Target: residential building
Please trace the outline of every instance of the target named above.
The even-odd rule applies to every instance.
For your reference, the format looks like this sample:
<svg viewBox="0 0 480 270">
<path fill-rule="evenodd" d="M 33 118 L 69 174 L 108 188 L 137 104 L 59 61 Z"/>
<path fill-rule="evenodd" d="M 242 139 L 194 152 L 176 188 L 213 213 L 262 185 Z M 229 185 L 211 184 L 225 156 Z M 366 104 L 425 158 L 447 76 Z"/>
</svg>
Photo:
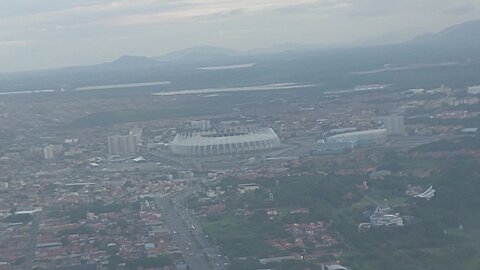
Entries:
<svg viewBox="0 0 480 270">
<path fill-rule="evenodd" d="M 108 152 L 109 154 L 118 155 L 122 155 L 135 154 L 138 150 L 139 139 L 138 136 L 134 135 L 116 135 L 112 136 L 108 136 Z"/>
</svg>

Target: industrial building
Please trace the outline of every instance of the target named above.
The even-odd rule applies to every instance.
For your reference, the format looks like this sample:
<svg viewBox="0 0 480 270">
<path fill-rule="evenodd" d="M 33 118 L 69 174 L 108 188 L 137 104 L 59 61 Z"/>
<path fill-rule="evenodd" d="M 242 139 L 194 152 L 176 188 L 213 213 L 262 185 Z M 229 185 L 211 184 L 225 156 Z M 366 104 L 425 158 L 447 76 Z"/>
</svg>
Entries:
<svg viewBox="0 0 480 270">
<path fill-rule="evenodd" d="M 367 130 L 354 132 L 344 133 L 332 136 L 326 139 L 326 143 L 351 143 L 355 145 L 362 146 L 370 145 L 375 144 L 382 144 L 386 142 L 387 138 L 387 129 L 375 129 L 373 130 Z"/>
<path fill-rule="evenodd" d="M 212 156 L 224 154 L 238 154 L 253 151 L 266 150 L 274 148 L 280 145 L 280 140 L 272 128 L 254 128 L 235 128 L 223 130 L 191 131 L 177 134 L 174 139 L 170 144 L 171 151 L 175 154 L 187 156 Z"/>
</svg>

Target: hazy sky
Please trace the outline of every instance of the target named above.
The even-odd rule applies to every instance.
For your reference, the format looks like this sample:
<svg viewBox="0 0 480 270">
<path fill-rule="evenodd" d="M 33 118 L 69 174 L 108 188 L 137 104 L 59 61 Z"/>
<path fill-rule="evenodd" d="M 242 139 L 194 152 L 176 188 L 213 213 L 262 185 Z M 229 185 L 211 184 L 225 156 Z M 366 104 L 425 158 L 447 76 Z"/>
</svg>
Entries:
<svg viewBox="0 0 480 270">
<path fill-rule="evenodd" d="M 98 0 L 0 0 L 0 72 L 88 64 L 110 61 L 124 54 L 158 56 L 171 51 L 193 46 L 214 45 L 244 50 L 284 43 L 333 44 L 375 38 L 395 39 L 408 38 L 421 33 L 438 31 L 447 26 L 468 20 L 480 18 L 480 0 L 264 0 L 120 0 L 116 1 Z"/>
</svg>

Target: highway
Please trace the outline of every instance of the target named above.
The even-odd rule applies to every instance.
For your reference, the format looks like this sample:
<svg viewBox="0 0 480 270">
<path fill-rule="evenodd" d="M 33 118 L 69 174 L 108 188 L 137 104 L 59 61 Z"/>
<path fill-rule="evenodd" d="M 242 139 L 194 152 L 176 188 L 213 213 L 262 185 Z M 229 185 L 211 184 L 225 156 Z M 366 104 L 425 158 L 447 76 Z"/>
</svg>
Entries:
<svg viewBox="0 0 480 270">
<path fill-rule="evenodd" d="M 196 219 L 186 208 L 184 204 L 184 199 L 197 191 L 198 187 L 189 187 L 180 193 L 159 198 L 156 201 L 162 212 L 165 216 L 165 221 L 172 233 L 173 239 L 184 256 L 186 264 L 193 270 L 226 270 L 226 261 L 219 251 L 209 240 L 204 233 L 199 222 Z"/>
<path fill-rule="evenodd" d="M 35 214 L 34 213 L 31 226 L 30 237 L 30 241 L 26 251 L 25 254 L 26 261 L 24 269 L 29 270 L 33 269 L 35 258 L 35 251 L 37 242 L 36 241 L 37 235 L 39 228 L 39 217 Z"/>
</svg>

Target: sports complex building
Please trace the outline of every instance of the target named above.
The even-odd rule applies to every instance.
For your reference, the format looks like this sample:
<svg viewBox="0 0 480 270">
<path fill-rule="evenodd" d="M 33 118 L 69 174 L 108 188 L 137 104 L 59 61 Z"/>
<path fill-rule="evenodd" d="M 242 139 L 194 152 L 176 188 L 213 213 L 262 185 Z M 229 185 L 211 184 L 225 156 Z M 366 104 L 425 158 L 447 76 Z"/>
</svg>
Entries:
<svg viewBox="0 0 480 270">
<path fill-rule="evenodd" d="M 368 130 L 352 132 L 344 133 L 332 136 L 327 138 L 326 141 L 328 143 L 353 143 L 356 145 L 362 146 L 376 144 L 381 144 L 386 142 L 387 138 L 387 129 L 374 129 L 372 130 Z"/>
<path fill-rule="evenodd" d="M 239 154 L 254 151 L 268 150 L 279 146 L 280 142 L 279 138 L 272 128 L 264 128 L 253 127 L 249 128 L 236 128 L 221 130 L 190 131 L 177 134 L 174 139 L 170 144 L 170 148 L 173 154 L 187 156 L 212 156 L 226 154 Z"/>
</svg>

